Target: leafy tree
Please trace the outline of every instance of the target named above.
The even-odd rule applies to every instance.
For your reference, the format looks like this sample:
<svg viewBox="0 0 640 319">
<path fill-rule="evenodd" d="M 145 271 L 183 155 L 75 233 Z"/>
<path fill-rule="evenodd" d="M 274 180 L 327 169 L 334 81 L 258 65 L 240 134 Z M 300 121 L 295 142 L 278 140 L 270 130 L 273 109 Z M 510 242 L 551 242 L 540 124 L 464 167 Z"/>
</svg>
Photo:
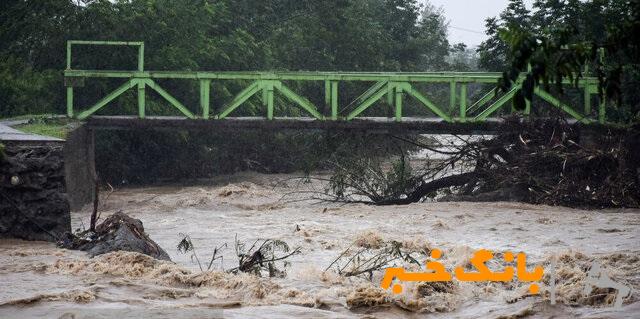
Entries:
<svg viewBox="0 0 640 319">
<path fill-rule="evenodd" d="M 458 43 L 451 48 L 448 64 L 452 70 L 464 72 L 471 72 L 477 70 L 478 62 L 478 57 L 477 53 L 475 49 L 468 48 L 464 43 Z"/>
<path fill-rule="evenodd" d="M 574 81 L 584 76 L 585 67 L 591 67 L 591 71 L 599 78 L 601 97 L 613 100 L 619 109 L 612 115 L 623 121 L 639 120 L 640 112 L 640 99 L 636 89 L 640 81 L 640 41 L 637 36 L 640 32 L 640 0 L 595 0 L 583 2 L 576 0 L 555 0 L 553 1 L 535 1 L 533 15 L 529 18 L 533 26 L 526 27 L 504 20 L 496 29 L 488 28 L 491 35 L 499 35 L 499 43 L 507 48 L 505 62 L 508 69 L 504 74 L 503 88 L 506 89 L 524 73 L 526 78 L 523 87 L 516 100 L 516 106 L 522 108 L 526 99 L 531 99 L 535 88 L 541 85 L 548 89 L 553 85 L 559 92 L 563 90 L 562 82 L 566 79 Z M 502 52 L 503 46 L 485 46 L 480 53 Z"/>
<path fill-rule="evenodd" d="M 62 111 L 63 101 L 62 89 L 54 84 L 62 84 L 62 76 L 54 70 L 60 70 L 64 64 L 64 44 L 67 39 L 68 30 L 75 28 L 75 15 L 77 11 L 77 7 L 69 1 L 39 1 L 7 0 L 0 3 L 0 116 L 10 116 L 31 113 L 56 113 Z"/>
<path fill-rule="evenodd" d="M 488 71 L 502 71 L 506 65 L 512 58 L 509 45 L 501 36 L 500 31 L 507 27 L 517 28 L 523 30 L 530 30 L 532 26 L 530 12 L 526 7 L 523 0 L 510 0 L 507 8 L 500 14 L 498 18 L 495 17 L 486 19 L 486 33 L 489 37 L 478 47 L 479 59 L 479 67 Z"/>
<path fill-rule="evenodd" d="M 68 38 L 70 31 L 75 29 L 77 25 L 76 19 L 79 8 L 70 1 L 62 0 L 48 0 L 44 1 L 26 0 L 6 0 L 0 2 L 0 53 L 4 56 L 14 56 L 36 70 L 51 69 L 59 69 L 64 61 L 64 43 Z"/>
<path fill-rule="evenodd" d="M 418 34 L 412 44 L 415 48 L 419 48 L 416 53 L 420 55 L 416 69 L 427 71 L 441 71 L 446 69 L 450 66 L 446 62 L 447 57 L 451 51 L 455 51 L 455 49 L 450 47 L 448 39 L 448 31 L 449 25 L 447 21 L 442 8 L 438 8 L 428 2 L 426 2 L 422 11 L 420 20 L 418 26 Z M 459 69 L 452 69 L 457 71 Z"/>
<path fill-rule="evenodd" d="M 39 72 L 33 70 L 28 64 L 12 55 L 8 55 L 4 56 L 0 55 L 0 107 L 2 107 L 0 115 L 11 116 L 26 114 L 41 114 L 56 111 L 49 108 L 52 101 L 60 101 L 60 95 L 56 93 L 61 89 L 53 84 L 61 80 L 61 76 L 54 71 L 50 70 Z"/>
</svg>

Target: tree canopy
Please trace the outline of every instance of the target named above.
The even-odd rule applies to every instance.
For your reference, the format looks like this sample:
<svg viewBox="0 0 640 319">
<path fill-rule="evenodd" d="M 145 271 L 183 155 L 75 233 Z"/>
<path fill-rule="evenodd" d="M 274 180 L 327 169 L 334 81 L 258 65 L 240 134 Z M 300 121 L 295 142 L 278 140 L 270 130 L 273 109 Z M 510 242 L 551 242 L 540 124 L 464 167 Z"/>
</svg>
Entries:
<svg viewBox="0 0 640 319">
<path fill-rule="evenodd" d="M 487 33 L 489 37 L 479 48 L 480 66 L 486 69 L 504 72 L 502 87 L 507 89 L 525 73 L 523 88 L 515 101 L 516 107 L 523 108 L 525 99 L 531 100 L 535 87 L 540 86 L 547 88 L 552 86 L 562 93 L 562 80 L 569 79 L 574 82 L 589 73 L 599 78 L 601 98 L 606 98 L 618 106 L 615 116 L 622 121 L 637 121 L 640 117 L 640 95 L 637 88 L 640 84 L 640 1 L 636 0 L 593 0 L 589 1 L 569 0 L 535 1 L 531 11 L 525 7 L 522 0 L 510 0 L 508 7 L 498 17 L 487 20 Z"/>
<path fill-rule="evenodd" d="M 61 73 L 65 66 L 65 43 L 68 39 L 145 41 L 147 55 L 144 66 L 151 70 L 196 70 L 219 71 L 237 70 L 386 71 L 410 71 L 443 70 L 450 68 L 447 58 L 452 50 L 447 38 L 447 23 L 442 11 L 429 4 L 422 6 L 415 0 L 329 0 L 325 1 L 303 0 L 138 0 L 7 0 L 0 3 L 0 88 L 1 117 L 29 113 L 62 113 L 64 106 L 64 93 Z M 101 48 L 79 48 L 73 64 L 90 68 L 127 68 L 135 64 L 135 53 Z M 103 87 L 98 87 L 86 99 L 96 99 Z M 182 85 L 179 90 L 187 97 L 193 89 Z M 220 91 L 228 95 L 230 88 L 224 87 Z"/>
</svg>

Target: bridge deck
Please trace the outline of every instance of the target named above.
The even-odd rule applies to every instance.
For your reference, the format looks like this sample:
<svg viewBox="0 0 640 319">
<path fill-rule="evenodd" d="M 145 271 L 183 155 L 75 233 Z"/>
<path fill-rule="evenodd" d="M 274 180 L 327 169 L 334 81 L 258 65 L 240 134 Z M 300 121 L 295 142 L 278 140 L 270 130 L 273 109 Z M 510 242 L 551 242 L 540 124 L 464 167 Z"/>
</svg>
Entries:
<svg viewBox="0 0 640 319">
<path fill-rule="evenodd" d="M 182 117 L 148 117 L 141 119 L 135 116 L 94 116 L 86 120 L 86 125 L 90 128 L 96 129 L 117 130 L 149 129 L 156 130 L 168 129 L 173 130 L 200 130 L 217 131 L 251 129 L 280 130 L 356 130 L 380 133 L 409 133 L 432 134 L 490 134 L 512 129 L 513 126 L 506 125 L 504 120 L 499 118 L 490 118 L 483 122 L 450 123 L 438 118 L 404 118 L 400 123 L 388 118 L 360 118 L 350 121 L 322 121 L 311 118 L 276 118 L 268 121 L 261 117 L 242 117 L 211 121 L 211 120 L 190 119 Z M 577 127 L 587 127 L 591 129 L 597 129 L 601 126 L 593 124 L 585 125 L 573 120 L 568 122 Z"/>
</svg>

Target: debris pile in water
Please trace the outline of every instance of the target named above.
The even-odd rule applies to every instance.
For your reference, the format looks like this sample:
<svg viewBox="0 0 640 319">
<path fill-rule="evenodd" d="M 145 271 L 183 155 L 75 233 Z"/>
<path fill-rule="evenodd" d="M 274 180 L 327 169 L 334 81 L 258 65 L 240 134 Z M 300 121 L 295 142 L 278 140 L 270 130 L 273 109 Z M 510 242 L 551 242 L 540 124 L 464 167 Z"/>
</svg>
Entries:
<svg viewBox="0 0 640 319">
<path fill-rule="evenodd" d="M 157 259 L 170 261 L 169 255 L 145 233 L 143 225 L 140 220 L 132 218 L 120 211 L 108 217 L 100 224 L 96 226 L 95 232 L 87 231 L 77 234 L 73 234 L 67 233 L 64 237 L 58 244 L 63 248 L 86 251 L 93 257 L 115 251 L 130 251 L 145 254 Z"/>
<path fill-rule="evenodd" d="M 11 300 L 4 302 L 0 302 L 0 307 L 14 305 L 23 306 L 40 302 L 65 301 L 72 301 L 78 303 L 88 303 L 94 301 L 96 298 L 96 290 L 99 289 L 95 287 L 91 289 L 76 289 L 68 291 L 38 294 L 34 296 L 26 298 Z"/>
<path fill-rule="evenodd" d="M 457 288 L 456 284 L 452 282 L 421 282 L 413 286 L 410 296 L 402 296 L 396 303 L 397 306 L 409 311 L 421 313 L 446 312 L 455 311 L 462 302 L 461 295 Z"/>
<path fill-rule="evenodd" d="M 239 240 L 236 234 L 235 243 L 235 253 L 238 259 L 238 266 L 225 271 L 232 273 L 249 273 L 260 277 L 266 274 L 270 277 L 277 277 L 282 278 L 286 277 L 286 268 L 290 267 L 290 263 L 287 259 L 301 253 L 300 247 L 290 248 L 286 242 L 276 239 L 258 239 L 250 246 L 246 243 Z M 208 264 L 202 264 L 190 236 L 186 234 L 180 234 L 182 239 L 177 246 L 178 252 L 191 254 L 191 259 L 196 261 L 201 271 L 208 271 L 213 269 L 213 264 L 218 260 L 223 260 L 221 253 L 227 246 L 227 242 L 213 249 L 212 256 Z"/>
<path fill-rule="evenodd" d="M 91 275 L 99 274 L 138 280 L 157 284 L 162 286 L 185 289 L 197 289 L 185 294 L 190 296 L 196 293 L 205 294 L 212 294 L 222 299 L 244 300 L 250 303 L 261 304 L 279 298 L 280 286 L 267 278 L 261 278 L 254 275 L 245 273 L 233 274 L 222 271 L 212 271 L 194 272 L 168 261 L 155 259 L 149 256 L 134 252 L 119 251 L 107 253 L 90 260 L 75 260 L 59 259 L 54 264 L 46 266 L 45 272 L 54 274 Z"/>
<path fill-rule="evenodd" d="M 325 272 L 331 269 L 341 276 L 348 277 L 354 277 L 359 276 L 373 278 L 375 272 L 380 272 L 387 268 L 405 264 L 408 266 L 420 266 L 418 259 L 424 258 L 422 249 L 415 246 L 407 248 L 403 246 L 403 243 L 396 241 L 391 241 L 385 242 L 381 235 L 374 231 L 369 230 L 358 235 L 351 246 L 342 252 L 325 270 Z"/>
<path fill-rule="evenodd" d="M 370 249 L 377 249 L 381 248 L 384 244 L 384 240 L 379 233 L 373 230 L 369 230 L 360 234 L 359 234 L 354 243 L 357 247 L 365 248 Z"/>
<path fill-rule="evenodd" d="M 403 205 L 419 202 L 426 198 L 440 198 L 444 201 L 468 201 L 473 202 L 512 201 L 573 207 L 640 207 L 640 126 L 624 129 L 606 128 L 594 128 L 590 131 L 584 128 L 571 125 L 562 119 L 550 120 L 522 121 L 518 118 L 508 118 L 504 125 L 510 128 L 490 139 L 466 140 L 460 138 L 461 145 L 442 145 L 435 148 L 409 140 L 403 141 L 420 146 L 429 151 L 437 153 L 439 157 L 425 162 L 424 168 L 413 167 L 406 151 L 402 150 L 398 160 L 388 163 L 388 159 L 374 160 L 357 158 L 343 160 L 335 167 L 329 185 L 324 192 L 318 194 L 318 199 L 343 202 L 370 202 L 377 205 Z M 446 224 L 435 224 L 434 228 L 446 228 Z"/>
<path fill-rule="evenodd" d="M 603 288 L 591 287 L 587 279 L 589 271 L 596 263 L 603 265 L 605 273 L 613 279 L 613 281 L 629 288 L 637 289 L 637 283 L 627 282 L 623 278 L 627 277 L 632 277 L 640 266 L 640 259 L 636 256 L 618 253 L 596 258 L 587 256 L 578 252 L 570 251 L 561 254 L 557 256 L 556 277 L 556 294 L 557 302 L 571 306 L 583 306 L 608 307 L 614 305 L 617 296 L 620 292 L 612 288 Z M 625 303 L 631 303 L 638 298 L 632 293 L 622 296 Z M 544 279 L 545 284 L 549 286 L 551 276 L 547 272 Z M 552 262 L 550 257 L 544 263 L 548 265 Z M 545 298 L 550 298 L 549 293 L 545 293 Z"/>
<path fill-rule="evenodd" d="M 363 308 L 369 308 L 381 306 L 388 305 L 392 303 L 392 298 L 386 291 L 376 287 L 368 286 L 360 286 L 355 289 L 348 294 L 346 298 L 346 302 L 348 307 L 352 310 Z"/>
<path fill-rule="evenodd" d="M 536 121 L 529 123 L 522 123 L 511 120 L 515 130 L 500 134 L 494 139 L 481 142 L 475 147 L 480 147 L 481 151 L 476 171 L 483 181 L 475 186 L 486 191 L 506 190 L 517 195 L 514 199 L 535 204 L 560 205 L 574 207 L 640 207 L 640 126 L 624 130 L 619 129 L 597 130 L 588 132 L 584 129 L 574 127 L 561 120 Z"/>
<path fill-rule="evenodd" d="M 527 298 L 538 298 L 535 303 L 550 302 L 551 296 L 551 278 L 555 277 L 555 299 L 557 303 L 572 307 L 612 307 L 620 297 L 624 305 L 633 303 L 638 299 L 634 293 L 638 288 L 637 282 L 631 280 L 640 265 L 640 258 L 632 254 L 614 254 L 599 256 L 588 256 L 572 250 L 553 257 L 547 257 L 539 263 L 544 266 L 545 276 L 542 280 L 544 288 L 541 296 L 533 295 L 529 292 L 527 284 L 516 282 L 494 283 L 456 282 L 403 282 L 404 290 L 396 296 L 389 291 L 382 289 L 377 285 L 385 267 L 377 267 L 369 272 L 369 282 L 347 289 L 346 302 L 349 309 L 356 310 L 364 308 L 397 307 L 411 312 L 422 313 L 449 312 L 454 311 L 470 299 L 480 298 L 498 299 L 510 304 L 515 303 Z M 590 271 L 595 264 L 601 265 L 603 273 L 615 283 L 617 287 L 625 287 L 624 289 L 596 287 L 590 284 Z M 454 248 L 447 251 L 446 256 L 441 261 L 446 268 L 450 270 L 457 266 L 472 267 L 461 262 L 463 255 L 467 255 L 467 249 Z M 394 266 L 401 266 L 413 272 L 420 272 L 423 266 L 416 265 L 406 260 L 393 260 Z M 367 258 L 358 258 L 362 253 L 351 254 L 343 253 L 339 259 L 360 259 L 360 263 L 367 265 Z M 486 265 L 493 269 L 502 269 L 507 265 L 499 258 Z M 341 272 L 341 267 L 336 268 L 341 276 L 350 276 L 351 272 Z"/>
</svg>

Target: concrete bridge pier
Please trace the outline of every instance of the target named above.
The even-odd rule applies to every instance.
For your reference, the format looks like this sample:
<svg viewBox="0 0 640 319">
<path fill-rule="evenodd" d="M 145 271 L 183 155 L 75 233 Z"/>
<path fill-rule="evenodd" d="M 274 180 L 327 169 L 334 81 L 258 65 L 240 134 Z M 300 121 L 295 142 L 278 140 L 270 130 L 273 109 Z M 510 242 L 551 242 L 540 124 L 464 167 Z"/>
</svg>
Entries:
<svg viewBox="0 0 640 319">
<path fill-rule="evenodd" d="M 66 186 L 71 210 L 75 211 L 79 210 L 86 204 L 93 202 L 94 198 L 94 189 L 97 176 L 95 169 L 95 134 L 94 130 L 84 125 L 82 125 L 69 133 L 64 148 Z"/>
</svg>

